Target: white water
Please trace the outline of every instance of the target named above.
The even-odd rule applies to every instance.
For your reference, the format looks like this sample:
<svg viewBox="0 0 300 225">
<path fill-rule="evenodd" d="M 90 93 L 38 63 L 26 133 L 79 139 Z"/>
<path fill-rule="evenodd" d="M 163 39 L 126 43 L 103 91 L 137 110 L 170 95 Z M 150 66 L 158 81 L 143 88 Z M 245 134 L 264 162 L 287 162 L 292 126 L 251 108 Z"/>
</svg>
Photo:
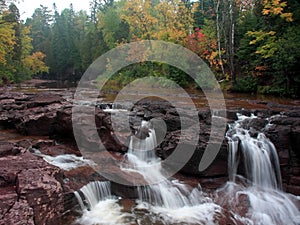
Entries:
<svg viewBox="0 0 300 225">
<path fill-rule="evenodd" d="M 83 166 L 91 166 L 96 164 L 92 161 L 79 156 L 77 156 L 73 154 L 68 154 L 53 156 L 42 154 L 39 150 L 35 149 L 32 150 L 34 150 L 34 154 L 43 158 L 48 163 L 67 171 Z"/>
<path fill-rule="evenodd" d="M 98 201 L 109 199 L 113 199 L 112 194 L 111 196 L 110 182 L 106 181 L 94 181 L 84 186 L 78 191 L 74 193 L 82 209 L 83 210 L 88 209 L 92 209 L 100 202 Z M 82 198 L 80 194 L 80 192 L 82 194 Z"/>
<path fill-rule="evenodd" d="M 250 136 L 249 130 L 244 129 L 242 125 L 245 120 L 250 120 L 254 118 L 254 116 L 249 117 L 238 115 L 238 119 L 228 132 L 227 137 L 229 140 L 229 155 L 228 166 L 230 182 L 222 189 L 218 192 L 225 192 L 232 206 L 238 202 L 240 195 L 247 195 L 251 206 L 245 218 L 239 215 L 235 215 L 242 221 L 244 220 L 245 224 L 254 224 L 267 225 L 274 224 L 281 225 L 285 224 L 294 225 L 300 224 L 300 213 L 296 206 L 292 200 L 293 197 L 281 191 L 282 185 L 279 161 L 275 147 L 266 136 L 260 132 L 256 138 Z M 239 157 L 242 156 L 246 174 L 247 184 L 246 186 L 239 185 L 235 183 L 237 175 L 237 169 L 239 165 Z"/>
<path fill-rule="evenodd" d="M 132 170 L 141 174 L 147 182 L 147 184 L 138 188 L 139 200 L 139 204 L 138 208 L 144 208 L 162 217 L 166 224 L 178 223 L 182 222 L 188 224 L 214 224 L 215 218 L 221 212 L 221 208 L 217 205 L 213 203 L 211 199 L 203 196 L 203 194 L 199 188 L 192 188 L 182 183 L 175 179 L 167 179 L 164 174 L 159 158 L 155 155 L 156 139 L 155 130 L 152 128 L 150 123 L 143 121 L 141 127 L 149 129 L 149 137 L 143 140 L 141 140 L 134 136 L 131 139 L 127 156 L 129 164 L 124 170 Z"/>
<path fill-rule="evenodd" d="M 281 180 L 279 163 L 275 146 L 262 134 L 258 134 L 257 138 L 251 137 L 250 132 L 242 127 L 243 122 L 254 118 L 239 115 L 236 123 L 231 126 L 227 134 L 229 142 L 229 154 L 228 165 L 230 181 L 222 188 L 216 191 L 216 203 L 198 188 L 192 188 L 175 179 L 167 179 L 164 174 L 160 159 L 155 155 L 156 139 L 155 131 L 148 122 L 143 122 L 141 127 L 149 129 L 149 136 L 142 140 L 134 136 L 131 139 L 130 148 L 126 156 L 126 162 L 121 169 L 125 171 L 133 171 L 142 175 L 147 183 L 143 186 L 138 187 L 139 200 L 130 214 L 122 211 L 117 199 L 111 196 L 109 182 L 94 182 L 82 188 L 75 194 L 83 211 L 83 215 L 76 222 L 83 225 L 101 224 L 106 225 L 115 224 L 122 225 L 137 224 L 141 225 L 150 224 L 193 224 L 213 225 L 218 223 L 223 211 L 221 205 L 225 207 L 229 212 L 228 216 L 232 215 L 232 224 L 267 225 L 300 225 L 300 213 L 293 200 L 297 201 L 296 197 L 281 191 Z M 245 179 L 237 173 L 241 158 L 245 167 Z"/>
<path fill-rule="evenodd" d="M 74 192 L 75 195 L 83 212 L 82 216 L 76 220 L 77 223 L 85 225 L 101 224 L 102 225 L 117 225 L 126 224 L 125 217 L 129 215 L 121 212 L 122 208 L 118 203 L 118 199 L 113 196 L 112 197 L 110 183 L 109 181 L 96 181 L 88 184 L 84 186 L 78 191 Z"/>
<path fill-rule="evenodd" d="M 77 223 L 84 225 L 124 225 L 128 224 L 126 221 L 126 214 L 125 214 L 121 212 L 122 208 L 118 203 L 119 202 L 115 199 L 108 199 L 100 201 L 92 208 L 94 209 L 91 210 L 84 210 L 83 213 L 82 217 L 76 220 L 76 224 Z"/>
</svg>

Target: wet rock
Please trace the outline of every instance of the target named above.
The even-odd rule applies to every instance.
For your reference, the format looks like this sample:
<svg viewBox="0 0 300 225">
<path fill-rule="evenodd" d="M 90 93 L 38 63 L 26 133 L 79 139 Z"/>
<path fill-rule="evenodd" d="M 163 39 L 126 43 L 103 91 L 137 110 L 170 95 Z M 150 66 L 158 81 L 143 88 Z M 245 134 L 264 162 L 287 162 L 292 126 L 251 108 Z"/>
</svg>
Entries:
<svg viewBox="0 0 300 225">
<path fill-rule="evenodd" d="M 43 154 L 49 155 L 52 156 L 56 156 L 66 154 L 71 154 L 79 156 L 81 156 L 81 154 L 77 147 L 70 144 L 58 143 L 56 141 L 52 140 L 38 140 L 34 142 L 33 142 L 31 146 L 29 147 L 31 147 L 38 150 Z"/>
<path fill-rule="evenodd" d="M 65 107 L 58 110 L 57 111 L 54 126 L 54 133 L 55 137 L 67 138 L 71 138 L 73 141 L 74 139 L 72 123 L 72 108 L 70 107 Z"/>
<path fill-rule="evenodd" d="M 38 135 L 42 136 L 51 134 L 52 130 L 52 126 L 55 120 L 56 114 L 57 109 L 63 105 L 65 101 L 60 95 L 48 93 L 37 94 L 33 95 L 28 93 L 27 95 L 14 92 L 7 94 L 5 99 L 2 93 L 1 107 L 0 126 L 7 127 L 12 127 L 16 128 L 19 132 L 28 135 Z"/>
<path fill-rule="evenodd" d="M 238 119 L 237 114 L 237 110 L 229 109 L 230 110 L 226 110 L 227 116 L 227 118 L 229 122 L 233 122 L 237 120 Z"/>
<path fill-rule="evenodd" d="M 63 142 L 67 140 L 75 145 L 72 122 L 72 107 L 71 102 L 64 99 L 62 94 L 41 93 L 31 94 L 0 90 L 0 127 L 14 127 L 21 133 L 29 135 L 45 135 Z M 278 152 L 285 188 L 295 193 L 300 184 L 297 184 L 298 180 L 293 178 L 300 174 L 299 152 L 300 128 L 300 114 L 298 108 L 288 106 L 279 108 L 284 110 L 284 114 L 278 109 L 278 105 L 264 104 L 266 109 L 228 109 L 227 114 L 227 122 L 232 122 L 237 119 L 236 112 L 249 116 L 253 113 L 260 118 L 247 121 L 245 126 L 251 129 L 251 133 L 255 136 L 258 132 L 263 131 L 276 147 Z M 167 129 L 157 123 L 155 128 L 159 137 L 157 153 L 161 158 L 166 159 L 171 155 L 178 144 L 182 128 L 191 126 L 195 121 L 188 115 L 184 116 L 186 123 L 182 124 L 177 111 L 169 102 L 158 99 L 143 99 L 132 108 L 131 128 L 137 127 L 142 119 L 160 119 Z M 111 122 L 111 114 L 103 112 L 100 108 L 96 108 L 94 116 L 90 118 L 83 114 L 74 118 L 74 122 L 81 123 L 78 133 L 83 139 L 79 140 L 87 151 L 96 152 L 107 150 L 121 152 L 126 151 L 131 130 L 115 129 Z M 223 143 L 221 149 L 214 162 L 206 171 L 198 172 L 198 166 L 209 139 L 211 131 L 211 113 L 209 109 L 200 109 L 198 115 L 200 126 L 199 141 L 191 158 L 181 171 L 188 175 L 192 174 L 207 181 L 208 186 L 214 186 L 221 185 L 221 180 L 227 176 L 227 145 Z M 26 149 L 32 146 L 49 155 L 56 155 L 65 153 L 80 154 L 75 147 L 67 145 L 58 145 L 54 142 L 48 143 L 39 143 L 35 142 L 30 144 L 24 142 L 23 149 L 11 144 L 0 146 L 0 168 L 4 168 L 2 158 L 24 157 L 34 164 L 40 165 L 40 160 L 36 161 L 28 157 Z M 64 183 L 66 191 L 74 189 L 93 179 L 101 179 L 92 171 L 83 168 L 71 174 L 64 173 Z M 8 170 L 0 170 L 0 187 L 13 187 L 16 183 L 20 170 L 10 169 Z M 105 173 L 118 174 L 117 165 L 111 165 L 105 169 Z M 18 168 L 23 168 L 23 162 L 18 165 L 11 162 L 11 166 Z M 128 125 L 123 120 L 117 121 L 121 127 Z M 96 122 L 97 133 L 89 126 Z M 38 168 L 32 165 L 31 170 L 37 173 Z M 225 118 L 221 118 L 216 122 L 225 123 Z M 79 176 L 76 180 L 76 172 L 84 174 Z M 268 120 L 266 119 L 276 114 L 283 116 L 275 116 Z M 179 161 L 174 163 L 182 163 L 179 156 Z M 273 125 L 267 126 L 267 121 Z M 190 133 L 191 138 L 196 134 Z M 98 143 L 100 138 L 102 144 Z M 130 178 L 121 177 L 126 180 Z"/>
<path fill-rule="evenodd" d="M 73 117 L 73 126 L 75 123 L 76 129 L 73 130 L 76 135 L 77 139 L 76 140 L 81 149 L 85 149 L 89 151 L 100 151 L 104 150 L 120 152 L 124 152 L 127 148 L 124 144 L 120 142 L 118 138 L 114 134 L 110 117 L 109 113 L 105 113 L 101 110 L 97 108 L 95 115 L 93 116 L 88 115 L 84 112 Z"/>
<path fill-rule="evenodd" d="M 85 185 L 92 181 L 102 181 L 107 180 L 103 177 L 96 171 L 91 167 L 89 166 L 83 166 L 69 171 L 64 171 L 64 188 L 66 192 L 72 192 L 78 190 Z"/>
<path fill-rule="evenodd" d="M 295 182 L 291 183 L 292 181 L 291 176 L 297 176 L 297 170 L 300 166 L 300 154 L 299 149 L 300 141 L 300 117 L 298 117 L 299 113 L 295 111 L 290 111 L 292 112 L 284 113 L 284 115 L 272 117 L 270 121 L 270 124 L 264 132 L 266 135 L 272 142 L 275 146 L 277 150 L 281 167 L 281 172 L 285 190 L 291 193 L 295 194 L 299 194 L 300 190 L 300 183 L 295 184 Z"/>
<path fill-rule="evenodd" d="M 213 159 L 213 162 L 203 171 L 199 171 L 200 160 L 201 161 L 202 160 L 204 152 L 206 149 L 206 144 L 203 145 L 203 147 L 197 146 L 196 149 L 192 146 L 185 145 L 182 149 L 178 148 L 176 153 L 178 157 L 173 157 L 171 162 L 166 166 L 170 167 L 181 168 L 181 170 L 180 171 L 186 174 L 193 175 L 198 175 L 202 177 L 227 177 L 227 156 L 228 158 L 227 151 L 227 146 L 225 143 L 221 145 L 221 148 L 215 159 Z M 182 161 L 180 161 L 186 157 L 180 157 L 181 154 L 186 154 L 189 150 L 193 151 L 192 154 L 191 158 L 186 162 Z M 179 152 L 180 150 L 182 153 Z"/>
<path fill-rule="evenodd" d="M 300 148 L 299 150 L 300 143 L 300 126 L 296 126 L 294 123 L 292 127 L 291 126 L 290 140 L 291 146 L 293 151 L 296 155 L 298 159 L 299 161 L 300 159 Z"/>
</svg>

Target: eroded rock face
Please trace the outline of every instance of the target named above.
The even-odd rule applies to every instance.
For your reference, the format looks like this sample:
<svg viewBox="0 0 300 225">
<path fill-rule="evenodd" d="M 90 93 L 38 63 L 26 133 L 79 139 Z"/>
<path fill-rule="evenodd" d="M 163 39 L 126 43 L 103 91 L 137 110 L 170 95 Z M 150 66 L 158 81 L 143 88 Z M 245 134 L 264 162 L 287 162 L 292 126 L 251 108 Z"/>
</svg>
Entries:
<svg viewBox="0 0 300 225">
<path fill-rule="evenodd" d="M 50 140 L 41 140 L 13 142 L 0 142 L 0 224 L 60 224 L 61 214 L 75 205 L 74 196 L 68 195 L 93 180 L 107 180 L 90 167 L 86 166 L 69 171 L 63 171 L 46 163 L 43 159 L 32 154 L 29 149 L 33 147 L 48 155 L 54 156 L 62 154 L 71 154 L 80 155 L 74 139 L 72 122 L 80 123 L 79 135 L 89 137 L 82 140 L 84 145 L 88 146 L 90 153 L 96 155 L 100 152 L 97 157 L 105 160 L 97 166 L 105 175 L 109 174 L 125 180 L 129 178 L 120 175 L 119 164 L 110 161 L 107 150 L 122 153 L 114 154 L 115 159 L 121 161 L 123 153 L 127 150 L 126 144 L 131 131 L 113 130 L 109 114 L 100 109 L 95 109 L 95 117 L 89 118 L 84 113 L 72 119 L 72 103 L 64 98 L 62 94 L 41 93 L 35 94 L 26 94 L 14 92 L 0 91 L 0 127 L 13 128 L 26 135 L 51 136 Z M 299 110 L 286 109 L 282 117 L 274 116 L 282 111 L 269 109 L 257 110 L 249 110 L 233 109 L 227 110 L 227 118 L 220 118 L 220 122 L 231 123 L 237 119 L 236 113 L 242 113 L 249 116 L 252 112 L 259 117 L 244 124 L 245 128 L 250 128 L 253 136 L 262 131 L 271 139 L 278 151 L 285 190 L 296 195 L 300 195 L 300 115 Z M 167 126 L 167 132 L 164 131 L 165 127 L 158 122 L 155 126 L 159 144 L 156 150 L 158 155 L 164 160 L 171 155 L 178 144 L 182 126 L 190 126 L 195 121 L 187 116 L 184 124 L 180 124 L 178 113 L 168 102 L 144 100 L 132 109 L 132 118 L 130 126 L 134 130 L 140 123 L 141 119 L 160 119 Z M 216 189 L 223 185 L 228 179 L 227 170 L 227 145 L 226 140 L 221 140 L 221 149 L 212 165 L 205 170 L 200 172 L 198 167 L 209 140 L 211 131 L 211 113 L 209 109 L 200 109 L 198 113 L 200 127 L 199 140 L 193 155 L 180 172 L 192 177 L 195 184 L 201 183 L 203 188 Z M 130 195 L 134 190 L 118 184 L 112 183 L 113 193 L 125 197 L 136 197 Z M 93 137 L 90 124 L 96 122 L 98 136 Z M 55 140 L 64 141 L 69 138 L 68 145 L 63 144 L 57 145 Z M 114 137 L 117 133 L 122 137 L 120 142 Z M 182 163 L 179 158 L 171 163 Z M 99 136 L 101 140 L 103 145 L 99 145 Z M 247 207 L 247 199 L 242 199 L 245 203 Z M 191 138 L 196 134 L 190 133 Z M 143 179 L 137 175 L 136 179 Z M 241 208 L 243 213 L 247 209 Z"/>
<path fill-rule="evenodd" d="M 7 93 L 3 92 L 5 93 L 0 93 L 0 103 L 1 107 L 0 126 L 14 128 L 23 134 L 30 135 L 36 135 L 40 136 L 49 135 L 53 132 L 53 125 L 55 121 L 56 117 L 56 112 L 64 105 L 69 103 L 60 96 L 61 95 L 48 93 L 32 94 L 21 94 L 17 92 L 11 92 Z"/>
<path fill-rule="evenodd" d="M 268 127 L 265 131 L 266 136 L 272 141 L 276 148 L 278 152 L 282 175 L 284 187 L 286 191 L 296 195 L 300 195 L 300 147 L 300 114 L 299 110 L 292 110 L 285 113 L 281 116 L 276 116 L 271 118 L 270 122 L 272 125 Z"/>
<path fill-rule="evenodd" d="M 299 107 L 291 106 L 287 106 L 269 105 L 275 108 L 255 109 L 229 109 L 226 114 L 226 123 L 233 123 L 237 118 L 237 112 L 250 117 L 251 114 L 258 116 L 257 118 L 245 120 L 242 125 L 246 129 L 248 129 L 251 136 L 256 136 L 262 132 L 273 142 L 278 152 L 283 180 L 284 190 L 296 195 L 300 195 L 300 183 L 298 182 L 300 178 L 300 155 L 299 151 L 300 141 L 300 116 Z M 220 185 L 220 180 L 225 182 L 228 178 L 227 169 L 228 150 L 227 146 L 226 139 L 223 140 L 220 151 L 211 166 L 204 171 L 200 172 L 198 168 L 201 159 L 209 141 L 211 129 L 211 113 L 209 109 L 200 109 L 198 113 L 200 128 L 199 141 L 191 158 L 180 171 L 186 174 L 199 176 L 203 183 L 203 187 L 216 187 L 215 183 Z M 142 100 L 134 109 L 139 116 L 150 118 L 160 118 L 168 125 L 168 133 L 162 138 L 164 139 L 157 149 L 157 154 L 164 159 L 171 155 L 178 145 L 181 133 L 178 116 L 175 109 L 169 103 L 159 100 L 158 102 L 146 100 Z M 172 164 L 182 163 L 179 156 L 177 161 L 173 161 Z M 186 150 L 192 149 L 194 146 L 186 146 Z M 243 174 L 244 168 L 240 167 L 241 173 Z"/>
<path fill-rule="evenodd" d="M 82 145 L 87 146 L 92 149 L 99 150 L 106 149 L 112 151 L 126 151 L 125 147 L 114 135 L 110 119 L 110 114 L 105 112 L 97 107 L 95 115 L 96 116 L 90 117 L 84 112 L 74 117 L 72 122 L 72 102 L 63 97 L 65 94 L 49 93 L 23 94 L 16 92 L 8 92 L 0 89 L 0 127 L 7 128 L 14 128 L 20 133 L 25 135 L 44 136 L 50 136 L 59 139 L 70 139 L 71 142 L 75 143 L 72 123 L 79 123 L 80 125 L 76 131 L 79 137 L 84 137 L 81 141 Z M 92 136 L 94 127 L 90 126 L 96 122 L 97 134 Z M 99 145 L 99 136 L 103 145 Z M 126 138 L 122 138 L 124 143 Z"/>
<path fill-rule="evenodd" d="M 61 220 L 61 216 L 64 211 L 64 194 L 61 182 L 63 175 L 62 171 L 58 168 L 50 165 L 41 158 L 34 155 L 26 149 L 15 143 L 6 143 L 0 142 L 0 148 L 5 147 L 8 151 L 8 146 L 12 147 L 6 154 L 2 154 L 0 158 L 0 193 L 1 199 L 0 208 L 1 214 L 0 218 L 1 224 L 57 224 Z M 17 153 L 14 149 L 18 149 Z"/>
</svg>

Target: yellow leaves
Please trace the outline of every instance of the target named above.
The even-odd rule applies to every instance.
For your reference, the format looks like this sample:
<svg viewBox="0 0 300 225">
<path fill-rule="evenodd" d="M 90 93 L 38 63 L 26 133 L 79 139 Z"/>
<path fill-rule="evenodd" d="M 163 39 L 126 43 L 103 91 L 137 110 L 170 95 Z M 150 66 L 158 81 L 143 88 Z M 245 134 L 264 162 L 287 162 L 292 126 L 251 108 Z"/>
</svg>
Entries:
<svg viewBox="0 0 300 225">
<path fill-rule="evenodd" d="M 15 43 L 15 33 L 13 29 L 13 25 L 11 24 L 6 23 L 2 20 L 0 18 L 0 63 L 5 65 L 7 61 L 7 56 L 13 51 Z"/>
<path fill-rule="evenodd" d="M 292 22 L 293 20 L 293 14 L 291 13 L 282 13 L 280 16 L 281 18 L 286 20 L 288 22 Z"/>
<path fill-rule="evenodd" d="M 49 68 L 47 67 L 43 61 L 46 56 L 44 53 L 40 52 L 36 52 L 31 55 L 27 55 L 22 61 L 23 65 L 29 70 L 31 74 L 37 74 L 43 72 L 48 72 Z"/>
<path fill-rule="evenodd" d="M 152 32 L 155 28 L 158 22 L 157 18 L 153 15 L 153 11 L 151 6 L 151 2 L 148 0 L 145 1 L 141 0 L 129 0 L 128 2 L 127 0 L 123 13 L 122 11 L 121 19 L 124 19 L 130 26 L 130 28 L 132 35 L 143 39 L 150 39 L 151 37 Z"/>
<path fill-rule="evenodd" d="M 247 34 L 249 36 L 254 37 L 254 39 L 248 43 L 251 45 L 256 44 L 259 42 L 263 42 L 263 44 L 258 47 L 255 53 L 258 54 L 262 55 L 263 58 L 269 58 L 273 56 L 276 52 L 278 50 L 278 46 L 276 44 L 276 35 L 275 37 L 276 32 L 272 31 L 267 32 L 265 31 L 248 31 Z"/>
<path fill-rule="evenodd" d="M 293 20 L 292 13 L 285 13 L 283 12 L 285 7 L 287 6 L 287 2 L 281 2 L 281 0 L 264 0 L 264 7 L 262 11 L 262 14 L 265 15 L 269 15 L 273 16 L 280 15 L 280 17 L 288 22 L 292 22 Z"/>
<path fill-rule="evenodd" d="M 21 32 L 22 48 L 22 58 L 30 54 L 33 48 L 31 43 L 32 39 L 29 35 L 30 31 L 30 27 L 22 27 Z"/>
<path fill-rule="evenodd" d="M 267 32 L 261 30 L 259 31 L 249 31 L 248 30 L 247 35 L 255 38 L 248 43 L 251 45 L 256 44 L 256 43 L 261 41 L 270 36 L 274 36 L 276 33 L 275 31 L 271 31 Z"/>
<path fill-rule="evenodd" d="M 148 0 L 128 0 L 125 5 L 125 9 L 122 14 L 121 18 L 125 20 L 130 26 L 131 33 L 133 37 L 137 40 L 144 39 L 149 39 L 169 41 L 176 43 L 182 44 L 184 39 L 187 35 L 191 26 L 192 28 L 193 21 L 193 17 L 191 11 L 186 8 L 179 0 L 170 1 L 166 0 L 158 1 L 156 2 Z"/>
</svg>

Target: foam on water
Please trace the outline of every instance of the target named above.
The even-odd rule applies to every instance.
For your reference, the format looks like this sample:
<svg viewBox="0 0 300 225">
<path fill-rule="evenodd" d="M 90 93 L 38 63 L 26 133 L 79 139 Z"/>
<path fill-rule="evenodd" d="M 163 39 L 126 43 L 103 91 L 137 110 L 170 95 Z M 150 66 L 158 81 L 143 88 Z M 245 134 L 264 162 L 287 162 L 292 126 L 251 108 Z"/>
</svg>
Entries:
<svg viewBox="0 0 300 225">
<path fill-rule="evenodd" d="M 149 132 L 142 140 L 136 136 L 131 137 L 130 147 L 121 169 L 127 171 L 138 173 L 144 177 L 146 185 L 137 187 L 139 198 L 136 202 L 137 204 L 130 213 L 124 213 L 116 198 L 110 195 L 110 182 L 93 182 L 74 193 L 83 211 L 83 216 L 75 222 L 86 225 L 99 224 L 105 225 L 116 224 L 120 225 L 135 224 L 164 224 L 168 225 L 177 224 L 200 224 L 211 225 L 218 224 L 219 219 L 225 216 L 230 216 L 229 220 L 234 224 L 257 225 L 300 225 L 300 213 L 294 202 L 299 201 L 296 197 L 283 192 L 281 188 L 281 181 L 279 161 L 275 147 L 267 137 L 261 133 L 253 137 L 248 130 L 243 127 L 243 123 L 256 117 L 250 117 L 239 115 L 235 124 L 231 125 L 227 135 L 229 142 L 229 156 L 228 161 L 229 181 L 226 185 L 215 192 L 215 202 L 206 194 L 202 192 L 201 187 L 192 188 L 176 179 L 167 179 L 164 174 L 160 159 L 155 155 L 156 139 L 155 131 L 148 122 L 142 122 L 141 128 Z M 245 170 L 245 178 L 238 174 L 238 169 L 240 165 L 240 159 L 243 159 Z M 228 211 L 224 216 L 224 210 Z"/>
<path fill-rule="evenodd" d="M 91 210 L 84 209 L 83 214 L 80 218 L 76 220 L 76 224 L 77 223 L 84 225 L 116 225 L 126 225 L 130 223 L 126 222 L 126 217 L 130 215 L 127 214 L 120 211 L 122 211 L 122 207 L 118 204 L 118 200 L 116 199 L 105 199 L 107 200 L 103 200 L 99 201 Z"/>
<path fill-rule="evenodd" d="M 199 188 L 192 188 L 182 183 L 175 179 L 168 179 L 164 176 L 164 172 L 159 159 L 155 154 L 156 140 L 155 131 L 148 122 L 143 121 L 141 126 L 149 129 L 149 135 L 145 140 L 140 140 L 133 136 L 131 139 L 130 146 L 127 156 L 129 164 L 125 169 L 140 173 L 149 184 L 138 188 L 139 200 L 139 204 L 138 208 L 145 207 L 145 209 L 159 216 L 167 224 L 177 223 L 200 224 L 215 224 L 214 222 L 217 214 L 221 212 L 221 208 L 210 199 L 204 196 Z"/>
<path fill-rule="evenodd" d="M 239 195 L 246 195 L 250 203 L 250 208 L 245 217 L 235 213 L 236 217 L 248 224 L 254 224 L 267 225 L 274 224 L 281 225 L 283 224 L 296 225 L 300 224 L 300 213 L 297 207 L 292 200 L 293 196 L 281 191 L 282 185 L 279 161 L 275 147 L 269 139 L 263 133 L 258 133 L 256 137 L 250 135 L 250 131 L 243 127 L 245 120 L 250 120 L 257 117 L 253 116 L 249 117 L 238 114 L 238 120 L 231 127 L 227 133 L 227 137 L 229 140 L 229 153 L 228 168 L 230 181 L 223 189 L 218 190 L 226 195 L 229 200 L 229 205 L 235 205 L 239 200 Z M 244 168 L 246 173 L 247 185 L 243 186 L 236 183 L 237 171 L 241 156 L 243 159 Z M 266 125 L 271 127 L 271 124 Z"/>
<path fill-rule="evenodd" d="M 83 166 L 91 166 L 95 164 L 93 161 L 86 159 L 82 158 L 84 157 L 73 155 L 75 154 L 68 154 L 53 156 L 42 154 L 39 150 L 35 149 L 34 152 L 34 154 L 43 158 L 46 162 L 67 171 Z"/>
</svg>

